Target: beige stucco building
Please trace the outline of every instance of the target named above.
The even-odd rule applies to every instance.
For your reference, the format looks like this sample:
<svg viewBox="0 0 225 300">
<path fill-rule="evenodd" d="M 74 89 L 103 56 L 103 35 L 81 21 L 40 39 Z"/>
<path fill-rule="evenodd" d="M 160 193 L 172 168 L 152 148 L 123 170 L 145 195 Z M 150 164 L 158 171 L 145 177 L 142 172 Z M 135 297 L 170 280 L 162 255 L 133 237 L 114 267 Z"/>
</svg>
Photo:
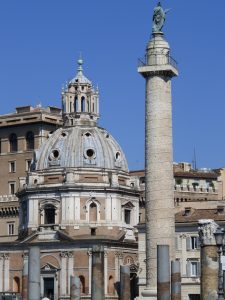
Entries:
<svg viewBox="0 0 225 300">
<path fill-rule="evenodd" d="M 0 241 L 11 241 L 16 239 L 18 235 L 18 222 L 19 206 L 18 199 L 15 195 L 19 186 L 19 177 L 23 176 L 24 177 L 29 169 L 33 157 L 33 153 L 58 127 L 62 126 L 62 122 L 61 109 L 54 107 L 43 108 L 40 105 L 34 108 L 30 106 L 17 107 L 15 112 L 0 116 L 0 224 L 1 228 L 0 237 Z"/>
<path fill-rule="evenodd" d="M 222 184 L 220 170 L 211 170 L 207 169 L 193 170 L 191 164 L 185 163 L 174 164 L 174 193 L 175 215 L 175 231 L 176 259 L 180 259 L 181 265 L 182 293 L 182 300 L 196 300 L 200 299 L 200 247 L 198 235 L 198 221 L 201 219 L 213 219 L 224 228 L 225 222 L 225 202 L 222 198 L 221 189 Z M 145 260 L 145 201 L 144 197 L 145 181 L 144 171 L 131 171 L 132 175 L 138 176 L 139 180 L 140 188 L 142 192 L 140 196 L 140 207 L 139 218 L 140 222 L 137 227 L 138 229 L 139 267 L 139 295 L 138 299 L 142 299 L 141 292 L 144 288 L 146 283 L 145 278 L 145 271 L 146 267 Z"/>
</svg>

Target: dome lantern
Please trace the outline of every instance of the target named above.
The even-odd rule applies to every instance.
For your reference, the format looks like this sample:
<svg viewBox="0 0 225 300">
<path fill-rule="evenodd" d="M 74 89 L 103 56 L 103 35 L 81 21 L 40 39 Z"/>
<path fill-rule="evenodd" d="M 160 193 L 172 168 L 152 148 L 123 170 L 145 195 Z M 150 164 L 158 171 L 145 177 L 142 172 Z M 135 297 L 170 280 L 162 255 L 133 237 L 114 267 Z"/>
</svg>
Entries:
<svg viewBox="0 0 225 300">
<path fill-rule="evenodd" d="M 75 77 L 69 81 L 66 88 L 62 92 L 62 103 L 64 126 L 73 126 L 78 124 L 83 125 L 95 125 L 99 117 L 99 94 L 98 90 L 99 89 L 95 90 L 92 83 L 83 73 L 83 59 L 79 59 L 77 62 L 78 64 L 77 73 Z"/>
</svg>

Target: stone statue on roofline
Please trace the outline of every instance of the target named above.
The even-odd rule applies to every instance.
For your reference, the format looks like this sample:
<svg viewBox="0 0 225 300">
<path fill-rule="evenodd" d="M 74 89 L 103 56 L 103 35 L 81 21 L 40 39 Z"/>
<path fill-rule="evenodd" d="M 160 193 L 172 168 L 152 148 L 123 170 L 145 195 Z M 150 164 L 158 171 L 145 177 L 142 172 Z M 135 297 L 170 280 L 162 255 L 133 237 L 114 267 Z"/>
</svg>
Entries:
<svg viewBox="0 0 225 300">
<path fill-rule="evenodd" d="M 162 7 L 160 2 L 159 1 L 157 5 L 154 9 L 153 18 L 153 22 L 152 33 L 161 33 L 162 31 L 163 26 L 165 22 L 166 17 L 166 13 L 170 10 L 168 9 L 164 11 Z"/>
</svg>

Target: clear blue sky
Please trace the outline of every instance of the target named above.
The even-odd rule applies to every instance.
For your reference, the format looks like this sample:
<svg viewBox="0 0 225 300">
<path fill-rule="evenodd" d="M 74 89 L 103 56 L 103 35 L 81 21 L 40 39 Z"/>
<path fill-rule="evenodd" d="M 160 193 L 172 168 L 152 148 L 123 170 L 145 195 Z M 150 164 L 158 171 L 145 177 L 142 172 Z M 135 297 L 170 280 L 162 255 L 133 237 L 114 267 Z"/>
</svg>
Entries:
<svg viewBox="0 0 225 300">
<path fill-rule="evenodd" d="M 16 106 L 32 104 L 34 106 L 41 102 L 43 106 L 52 105 L 61 106 L 60 94 L 62 85 L 76 73 L 76 61 L 81 50 L 85 61 L 85 75 L 99 85 L 101 95 L 100 102 L 101 116 L 100 125 L 108 129 L 120 143 L 126 154 L 130 169 L 139 169 L 144 167 L 144 80 L 137 72 L 137 59 L 144 55 L 146 44 L 150 36 L 153 8 L 157 2 L 152 0 L 54 0 L 22 0 L 0 1 L 0 114 L 12 112 Z M 225 28 L 224 22 L 225 10 L 225 1 L 181 0 L 163 0 L 162 5 L 166 8 L 171 8 L 166 21 L 164 31 L 172 49 L 172 56 L 178 61 L 180 77 L 173 79 L 173 122 L 174 144 L 174 161 L 192 161 L 195 146 L 198 167 L 219 167 L 225 165 L 225 140 L 224 136 L 225 122 Z"/>
</svg>

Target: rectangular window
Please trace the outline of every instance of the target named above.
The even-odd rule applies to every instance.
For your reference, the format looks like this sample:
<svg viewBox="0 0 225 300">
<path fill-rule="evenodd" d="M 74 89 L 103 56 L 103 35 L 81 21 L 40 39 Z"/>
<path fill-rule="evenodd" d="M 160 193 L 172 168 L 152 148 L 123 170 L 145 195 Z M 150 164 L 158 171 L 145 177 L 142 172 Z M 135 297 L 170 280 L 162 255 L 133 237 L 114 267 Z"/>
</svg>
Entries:
<svg viewBox="0 0 225 300">
<path fill-rule="evenodd" d="M 189 294 L 188 297 L 189 295 L 189 300 L 200 300 L 200 294 Z"/>
<path fill-rule="evenodd" d="M 200 275 L 200 262 L 197 260 L 188 260 L 187 263 L 187 277 L 199 277 Z"/>
<path fill-rule="evenodd" d="M 14 182 L 9 182 L 9 194 L 14 195 L 16 191 L 16 183 Z"/>
<path fill-rule="evenodd" d="M 30 169 L 31 164 L 31 160 L 26 160 L 26 171 L 29 171 Z"/>
<path fill-rule="evenodd" d="M 190 270 L 190 276 L 192 277 L 196 277 L 198 274 L 198 263 L 196 262 L 191 262 L 190 267 L 191 267 Z"/>
<path fill-rule="evenodd" d="M 15 229 L 15 224 L 13 223 L 8 223 L 8 235 L 14 235 Z"/>
<path fill-rule="evenodd" d="M 195 250 L 199 249 L 200 245 L 199 238 L 198 236 L 189 236 L 189 238 L 188 236 L 186 240 L 187 250 L 191 251 L 189 250 Z"/>
<path fill-rule="evenodd" d="M 198 237 L 194 236 L 191 236 L 191 249 L 195 250 L 196 249 L 198 248 Z"/>
<path fill-rule="evenodd" d="M 9 172 L 11 173 L 15 173 L 16 171 L 16 161 L 10 161 L 9 164 Z"/>
<path fill-rule="evenodd" d="M 128 224 L 130 224 L 130 221 L 131 217 L 130 219 L 131 215 L 131 211 L 126 209 L 125 208 L 124 215 L 125 223 Z"/>
</svg>

